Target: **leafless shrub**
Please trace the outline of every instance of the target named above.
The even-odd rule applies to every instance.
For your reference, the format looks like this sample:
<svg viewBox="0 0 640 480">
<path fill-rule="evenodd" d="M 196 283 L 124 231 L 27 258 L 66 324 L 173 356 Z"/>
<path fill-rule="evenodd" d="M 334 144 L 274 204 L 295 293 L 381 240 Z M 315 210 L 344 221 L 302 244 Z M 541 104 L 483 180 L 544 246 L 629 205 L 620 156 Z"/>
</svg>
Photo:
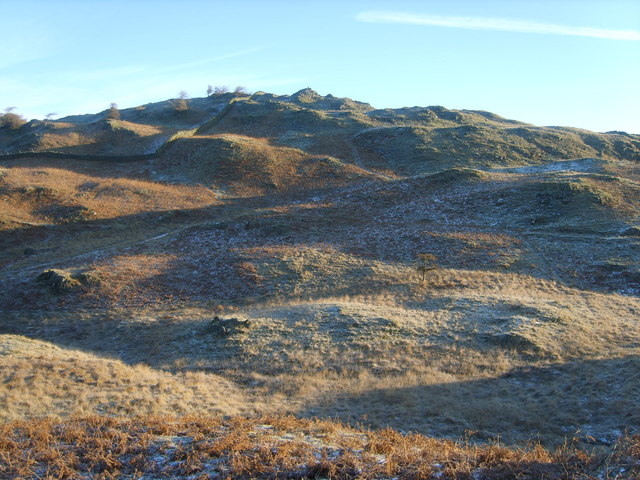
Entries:
<svg viewBox="0 0 640 480">
<path fill-rule="evenodd" d="M 421 275 L 421 281 L 423 284 L 426 280 L 426 274 L 430 271 L 435 270 L 439 267 L 436 263 L 437 258 L 435 255 L 427 253 L 419 253 L 417 263 L 416 269 Z"/>
<path fill-rule="evenodd" d="M 171 101 L 175 111 L 178 112 L 184 112 L 189 110 L 188 100 L 189 98 L 188 94 L 185 90 L 181 90 L 177 98 Z"/>
<path fill-rule="evenodd" d="M 12 130 L 16 130 L 26 123 L 24 117 L 18 114 L 14 113 L 15 107 L 7 107 L 4 114 L 0 116 L 0 128 L 7 128 Z"/>
<path fill-rule="evenodd" d="M 106 118 L 112 120 L 119 120 L 121 117 L 120 112 L 116 103 L 111 103 L 109 109 L 108 109 Z"/>
</svg>

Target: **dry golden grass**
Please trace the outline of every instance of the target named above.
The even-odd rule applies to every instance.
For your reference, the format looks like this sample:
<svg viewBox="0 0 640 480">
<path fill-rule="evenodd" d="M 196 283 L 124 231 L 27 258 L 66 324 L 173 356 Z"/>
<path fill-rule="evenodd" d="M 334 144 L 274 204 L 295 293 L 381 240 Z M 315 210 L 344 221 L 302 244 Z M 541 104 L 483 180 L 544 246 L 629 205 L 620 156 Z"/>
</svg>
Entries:
<svg viewBox="0 0 640 480">
<path fill-rule="evenodd" d="M 79 124 L 52 122 L 47 123 L 45 130 L 39 132 L 30 138 L 29 150 L 39 152 L 57 151 L 77 154 L 114 155 L 140 154 L 156 148 L 171 134 L 175 132 L 175 128 L 158 126 L 111 119 L 86 125 Z"/>
<path fill-rule="evenodd" d="M 225 420 L 198 415 L 181 418 L 157 417 L 118 419 L 95 416 L 76 418 L 61 422 L 49 419 L 8 423 L 0 426 L 0 474 L 9 480 L 42 478 L 51 479 L 80 478 L 159 478 L 238 479 L 261 478 L 402 479 L 499 480 L 511 478 L 526 479 L 588 480 L 598 478 L 633 479 L 640 471 L 640 437 L 631 437 L 621 440 L 614 451 L 607 455 L 597 455 L 580 450 L 570 445 L 551 451 L 535 445 L 522 449 L 509 449 L 498 445 L 476 446 L 435 439 L 416 434 L 405 435 L 393 430 L 367 431 L 328 421 L 300 420 L 290 416 L 268 416 L 251 419 L 236 417 Z"/>
<path fill-rule="evenodd" d="M 162 278 L 168 269 L 178 261 L 177 255 L 121 255 L 112 257 L 108 260 L 92 265 L 87 272 L 99 281 L 99 285 L 87 290 L 84 297 L 89 300 L 107 301 L 111 306 L 130 305 L 145 305 L 155 301 L 167 303 L 171 302 L 171 290 L 167 288 L 168 278 L 163 283 Z"/>
<path fill-rule="evenodd" d="M 113 130 L 122 130 L 133 133 L 137 136 L 142 137 L 156 135 L 163 133 L 163 129 L 158 127 L 158 126 L 142 124 L 121 120 L 110 120 L 109 123 Z"/>
<path fill-rule="evenodd" d="M 105 219 L 156 211 L 197 208 L 220 203 L 214 193 L 203 186 L 172 185 L 121 177 L 98 177 L 66 169 L 47 167 L 42 168 L 13 166 L 4 170 L 0 185 L 4 210 L 3 214 L 20 221 L 37 223 L 61 221 L 55 214 L 56 208 L 71 207 L 84 207 L 83 214 L 88 219 Z"/>
<path fill-rule="evenodd" d="M 629 353 L 627 349 L 619 350 L 620 345 L 633 345 L 636 332 L 637 313 L 640 309 L 637 297 L 608 293 L 599 293 L 569 287 L 555 280 L 517 273 L 443 268 L 430 273 L 425 284 L 421 284 L 416 271 L 413 267 L 392 262 L 385 262 L 345 253 L 328 244 L 317 245 L 275 246 L 244 249 L 243 254 L 252 261 L 258 275 L 265 279 L 265 289 L 274 302 L 297 298 L 328 299 L 344 296 L 354 299 L 370 296 L 375 302 L 400 307 L 400 313 L 388 313 L 395 318 L 403 318 L 406 305 L 412 305 L 426 317 L 447 313 L 447 329 L 457 328 L 453 324 L 460 324 L 460 329 L 478 335 L 500 333 L 499 320 L 522 336 L 528 338 L 533 346 L 552 357 L 565 359 L 599 355 L 616 356 Z M 499 242 L 506 242 L 510 248 L 517 240 L 497 236 L 491 243 L 495 252 L 500 253 Z M 477 235 L 468 239 L 462 235 L 466 250 L 473 243 L 479 241 Z"/>
<path fill-rule="evenodd" d="M 235 195 L 245 197 L 298 189 L 317 189 L 348 184 L 366 177 L 375 178 L 375 176 L 359 168 L 332 157 L 312 155 L 299 149 L 272 145 L 268 139 L 226 134 L 222 135 L 203 136 L 197 135 L 179 140 L 170 147 L 158 163 L 158 169 L 174 178 L 181 178 L 187 181 L 223 186 Z"/>
<path fill-rule="evenodd" d="M 224 338 L 208 333 L 207 326 L 220 302 L 220 284 L 213 283 L 205 301 L 191 304 L 186 296 L 210 276 L 193 277 L 194 269 L 212 270 L 206 256 L 226 253 L 224 248 L 207 246 L 207 239 L 220 237 L 219 230 L 188 229 L 184 238 L 193 239 L 196 251 L 183 247 L 181 236 L 166 237 L 180 250 L 163 249 L 166 243 L 150 243 L 148 248 L 75 262 L 78 269 L 101 277 L 100 285 L 80 296 L 59 298 L 63 314 L 43 303 L 52 313 L 17 311 L 3 319 L 9 331 L 88 351 L 102 352 L 131 364 L 148 363 L 156 373 L 212 372 L 237 382 L 244 395 L 240 408 L 338 417 L 353 420 L 367 415 L 367 423 L 458 437 L 467 429 L 479 431 L 478 438 L 502 437 L 512 443 L 534 437 L 552 445 L 587 424 L 606 434 L 640 424 L 633 393 L 640 385 L 638 373 L 637 314 L 640 304 L 636 297 L 571 288 L 552 278 L 500 271 L 445 268 L 429 273 L 423 285 L 413 265 L 354 254 L 327 243 L 245 247 L 239 243 L 222 278 L 234 277 L 256 285 L 257 297 L 239 297 L 231 315 L 250 320 L 251 330 Z M 459 233 L 440 235 L 476 256 L 475 249 L 524 249 L 515 236 Z M 103 310 L 72 312 L 76 305 L 99 305 Z M 273 215 L 290 213 L 288 206 L 270 208 Z M 48 411 L 64 415 L 69 412 L 50 403 Z M 317 210 L 313 205 L 301 204 L 295 212 Z M 187 292 L 177 303 L 170 295 L 181 290 Z M 128 412 L 147 413 L 143 403 L 139 411 L 132 407 Z M 619 379 L 609 377 L 612 369 L 621 373 Z M 37 297 L 34 293 L 27 298 L 31 305 Z M 588 411 L 599 413 L 590 420 Z M 127 404 L 125 394 L 117 401 Z"/>
<path fill-rule="evenodd" d="M 458 120 L 478 115 L 437 109 L 423 111 L 431 123 L 410 108 L 398 126 L 369 129 L 383 122 L 351 111 L 316 112 L 269 103 L 260 118 L 259 99 L 239 103 L 207 127 L 215 134 L 195 136 L 196 129 L 178 132 L 158 157 L 118 162 L 29 158 L 3 161 L 0 170 L 0 334 L 0 420 L 18 422 L 0 426 L 0 478 L 329 478 L 592 479 L 637 478 L 640 428 L 640 344 L 638 340 L 637 254 L 638 182 L 637 164 L 622 161 L 578 160 L 569 172 L 560 164 L 482 171 L 467 167 L 518 166 L 543 159 L 521 153 L 541 150 L 553 156 L 589 152 L 574 132 L 556 151 L 551 136 L 535 148 L 524 140 L 536 132 L 524 128 L 498 138 L 485 128 L 458 127 Z M 83 129 L 53 124 L 39 146 L 87 154 L 151 152 L 190 117 L 177 117 L 160 127 L 121 121 L 97 122 Z M 522 446 L 532 440 L 553 448 L 575 435 L 575 445 L 610 449 L 608 458 L 573 449 L 477 447 L 393 431 L 385 427 L 478 443 Z M 39 273 L 51 267 L 93 280 L 64 296 L 35 281 Z M 383 430 L 369 432 L 322 421 L 302 421 L 287 417 L 222 419 L 218 416 L 284 412 L 306 417 L 333 417 Z M 436 256 L 438 268 L 421 281 L 414 262 L 420 253 Z M 213 315 L 247 320 L 239 330 L 221 330 Z M 385 179 L 348 162 L 383 167 L 395 180 Z M 433 175 L 398 179 L 397 172 L 424 172 L 443 167 Z M 483 136 L 497 140 L 469 153 Z M 46 414 L 79 420 L 42 420 Z M 150 416 L 190 414 L 189 419 Z M 125 420 L 89 415 L 138 417 Z M 514 144 L 525 148 L 514 157 Z"/>
<path fill-rule="evenodd" d="M 38 143 L 36 148 L 41 151 L 47 151 L 61 149 L 67 147 L 75 147 L 81 145 L 91 145 L 96 143 L 98 139 L 92 136 L 78 132 L 66 132 L 62 133 L 46 133 L 38 138 Z"/>
<path fill-rule="evenodd" d="M 133 415 L 181 413 L 234 414 L 251 412 L 252 408 L 239 389 L 230 382 L 216 375 L 199 372 L 189 372 L 173 374 L 153 369 L 143 364 L 132 366 L 119 361 L 74 350 L 63 349 L 52 344 L 14 335 L 0 335 L 0 421 L 24 418 L 37 418 L 49 415 L 67 416 L 80 414 Z"/>
<path fill-rule="evenodd" d="M 139 297 L 139 306 L 109 312 L 48 314 L 45 322 L 39 313 L 32 318 L 24 313 L 4 318 L 7 327 L 88 351 L 102 351 L 132 363 L 146 362 L 159 372 L 214 372 L 237 383 L 244 395 L 241 407 L 263 411 L 283 411 L 364 421 L 368 424 L 460 438 L 465 430 L 475 430 L 479 439 L 500 437 L 513 444 L 537 437 L 546 444 L 558 444 L 565 436 L 590 426 L 581 436 L 606 436 L 640 425 L 640 414 L 634 393 L 640 386 L 640 347 L 637 343 L 637 315 L 640 303 L 636 298 L 567 288 L 556 282 L 523 275 L 444 269 L 431 273 L 422 286 L 414 269 L 378 262 L 357 262 L 330 249 L 318 247 L 297 250 L 265 249 L 252 254 L 251 275 L 282 279 L 294 274 L 301 278 L 292 283 L 310 296 L 298 299 L 272 296 L 223 314 L 249 320 L 251 329 L 223 338 L 207 329 L 212 316 L 220 313 L 212 306 L 166 308 L 166 301 L 146 308 L 155 291 L 142 285 L 162 274 L 176 260 L 172 257 L 122 256 L 99 267 L 114 298 Z M 373 293 L 332 298 L 326 293 L 354 287 L 349 278 Z M 274 272 L 273 254 L 284 260 L 290 273 Z M 377 273 L 369 277 L 357 272 L 366 266 Z M 178 403 L 187 412 L 193 407 Z"/>
</svg>

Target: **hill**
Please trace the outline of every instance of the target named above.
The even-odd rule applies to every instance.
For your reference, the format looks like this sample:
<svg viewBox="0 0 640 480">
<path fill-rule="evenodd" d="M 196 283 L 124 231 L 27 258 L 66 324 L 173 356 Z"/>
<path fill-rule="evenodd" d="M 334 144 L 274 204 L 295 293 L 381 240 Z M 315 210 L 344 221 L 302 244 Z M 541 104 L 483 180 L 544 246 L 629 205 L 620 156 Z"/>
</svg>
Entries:
<svg viewBox="0 0 640 480">
<path fill-rule="evenodd" d="M 485 112 L 428 107 L 379 110 L 367 104 L 304 90 L 289 96 L 224 94 L 189 101 L 189 110 L 178 112 L 171 100 L 120 111 L 120 119 L 107 118 L 107 112 L 27 124 L 16 130 L 0 129 L 0 320 L 0 419 L 28 429 L 54 428 L 40 417 L 56 415 L 64 428 L 74 428 L 73 414 L 137 431 L 141 424 L 90 415 L 140 417 L 153 424 L 152 415 L 195 415 L 198 419 L 245 416 L 293 414 L 301 418 L 330 418 L 375 429 L 389 428 L 432 436 L 456 453 L 450 469 L 431 466 L 425 478 L 463 478 L 460 461 L 479 476 L 487 450 L 455 450 L 451 438 L 488 446 L 502 441 L 501 461 L 526 465 L 520 449 L 534 440 L 550 450 L 536 450 L 535 468 L 564 457 L 549 453 L 572 437 L 581 454 L 595 447 L 616 458 L 619 478 L 634 478 L 614 449 L 640 431 L 640 411 L 635 392 L 640 389 L 640 137 L 621 133 L 596 133 L 564 127 L 536 127 Z M 387 471 L 389 477 L 415 474 L 408 466 Z M 604 471 L 585 460 L 581 467 L 595 475 Z M 308 428 L 307 420 L 290 420 L 293 429 Z M 482 478 L 502 478 L 493 470 Z"/>
<path fill-rule="evenodd" d="M 298 148 L 312 154 L 327 155 L 356 163 L 360 162 L 405 175 L 434 172 L 443 168 L 517 166 L 543 163 L 548 161 L 590 157 L 633 160 L 640 160 L 640 138 L 621 132 L 598 133 L 566 127 L 539 127 L 503 118 L 487 111 L 451 110 L 438 106 L 378 110 L 365 103 L 331 96 L 321 96 L 311 89 L 306 89 L 289 96 L 277 96 L 261 92 L 250 95 L 226 93 L 190 100 L 186 111 L 176 111 L 175 102 L 167 101 L 121 110 L 119 120 L 108 119 L 108 109 L 99 114 L 67 117 L 58 120 L 32 121 L 17 129 L 4 128 L 0 131 L 3 153 L 56 151 L 70 153 L 110 155 L 137 155 L 155 152 L 178 132 L 202 135 L 235 134 L 266 139 L 275 144 Z"/>
</svg>

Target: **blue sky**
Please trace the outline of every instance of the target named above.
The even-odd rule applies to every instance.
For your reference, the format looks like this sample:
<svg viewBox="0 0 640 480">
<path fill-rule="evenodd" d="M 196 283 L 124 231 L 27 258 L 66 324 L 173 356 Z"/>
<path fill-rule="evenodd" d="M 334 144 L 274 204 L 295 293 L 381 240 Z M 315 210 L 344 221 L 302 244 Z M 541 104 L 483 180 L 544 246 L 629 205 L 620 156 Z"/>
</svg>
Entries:
<svg viewBox="0 0 640 480">
<path fill-rule="evenodd" d="M 569 125 L 598 131 L 621 130 L 640 134 L 640 1 L 534 1 L 291 1 L 47 0 L 0 0 L 3 40 L 0 44 L 0 109 L 11 106 L 28 118 L 42 118 L 50 111 L 60 115 L 101 112 L 113 101 L 123 108 L 175 97 L 184 89 L 193 97 L 205 96 L 207 85 L 245 86 L 249 89 L 287 95 L 308 86 L 322 94 L 344 96 L 371 103 L 375 108 L 440 105 L 450 108 L 480 109 L 539 125 Z"/>
</svg>

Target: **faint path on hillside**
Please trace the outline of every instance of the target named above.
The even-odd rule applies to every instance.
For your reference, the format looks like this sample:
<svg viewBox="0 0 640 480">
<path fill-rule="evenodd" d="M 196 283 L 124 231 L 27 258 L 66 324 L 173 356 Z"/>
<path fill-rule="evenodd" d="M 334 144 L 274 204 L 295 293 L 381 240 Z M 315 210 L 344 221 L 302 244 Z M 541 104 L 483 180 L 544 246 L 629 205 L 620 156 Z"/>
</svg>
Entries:
<svg viewBox="0 0 640 480">
<path fill-rule="evenodd" d="M 364 164 L 356 146 L 353 143 L 353 136 L 345 140 L 348 146 L 350 147 L 355 164 L 361 169 L 369 173 L 383 178 L 387 180 L 396 180 L 399 179 L 394 177 L 369 169 L 363 165 Z"/>
<path fill-rule="evenodd" d="M 107 255 L 133 247 L 169 236 L 168 240 L 189 227 L 184 228 L 141 239 L 132 243 L 125 241 L 120 242 L 103 249 L 97 249 L 71 256 L 54 260 L 36 265 L 31 265 L 20 267 L 5 267 L 0 277 L 0 280 L 6 280 L 19 274 L 25 275 L 32 271 L 44 268 L 54 268 L 58 265 L 66 263 L 73 260 L 85 259 L 94 261 Z"/>
<path fill-rule="evenodd" d="M 191 228 L 201 226 L 205 226 L 225 221 L 234 220 L 237 216 L 242 214 L 244 208 L 241 204 L 237 209 L 232 209 L 222 214 L 217 221 L 208 220 L 180 225 L 166 231 L 156 231 L 151 235 L 132 241 L 126 239 L 115 242 L 104 248 L 95 249 L 75 255 L 67 256 L 39 264 L 35 265 L 31 265 L 17 266 L 13 265 L 3 266 L 0 272 L 0 280 L 7 280 L 18 275 L 28 275 L 32 272 L 44 268 L 52 268 L 76 260 L 90 260 L 94 261 L 124 250 L 136 247 L 143 244 L 159 240 L 166 244 L 185 231 Z M 101 225 L 92 225 L 90 222 L 86 227 L 93 226 L 101 229 Z M 34 224 L 31 226 L 46 226 L 50 224 Z"/>
<path fill-rule="evenodd" d="M 161 239 L 165 243 L 170 241 L 183 232 L 193 227 L 203 225 L 197 222 L 159 233 L 157 231 L 152 235 L 134 241 L 122 240 L 114 243 L 105 248 L 96 249 L 70 256 L 60 258 L 36 265 L 14 266 L 4 266 L 0 275 L 0 280 L 6 280 L 18 274 L 24 275 L 35 270 L 46 268 L 54 268 L 58 265 L 65 264 L 71 261 L 81 259 L 94 261 L 114 253 L 118 252 Z M 204 224 L 209 224 L 209 222 L 204 222 Z"/>
</svg>

